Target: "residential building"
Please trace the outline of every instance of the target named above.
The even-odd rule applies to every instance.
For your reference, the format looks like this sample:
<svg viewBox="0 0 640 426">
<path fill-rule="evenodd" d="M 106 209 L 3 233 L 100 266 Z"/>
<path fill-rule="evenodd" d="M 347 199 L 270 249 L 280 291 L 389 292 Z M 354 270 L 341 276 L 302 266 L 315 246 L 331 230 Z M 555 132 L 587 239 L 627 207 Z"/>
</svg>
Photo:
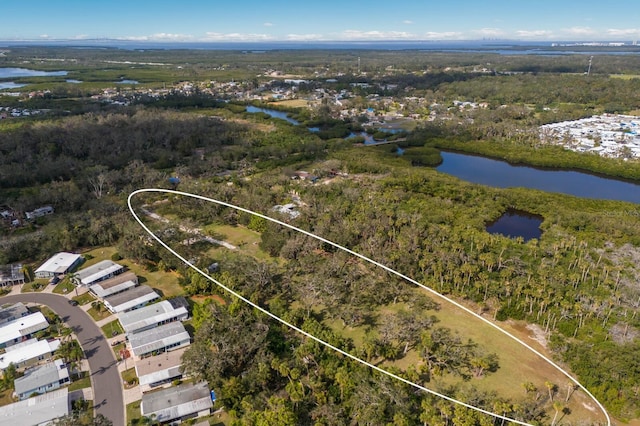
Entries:
<svg viewBox="0 0 640 426">
<path fill-rule="evenodd" d="M 35 332 L 46 329 L 49 325 L 49 323 L 41 312 L 37 312 L 24 316 L 22 316 L 4 324 L 0 328 L 0 348 L 13 345 L 29 339 Z"/>
<path fill-rule="evenodd" d="M 29 426 L 50 424 L 54 419 L 68 415 L 70 411 L 68 392 L 67 387 L 61 389 L 11 404 L 0 407 L 0 424 L 15 426 Z"/>
<path fill-rule="evenodd" d="M 126 291 L 138 285 L 138 278 L 136 274 L 132 272 L 124 272 L 124 273 L 100 282 L 94 284 L 89 287 L 89 290 L 92 294 L 101 299 Z"/>
<path fill-rule="evenodd" d="M 163 325 L 141 332 L 129 335 L 128 337 L 131 348 L 134 355 L 141 358 L 175 350 L 190 345 L 190 337 L 188 333 L 181 322 L 173 322 L 168 324 Z"/>
<path fill-rule="evenodd" d="M 12 363 L 19 369 L 33 365 L 38 362 L 52 357 L 54 353 L 60 346 L 60 341 L 56 339 L 51 341 L 43 340 L 31 339 L 26 341 L 6 348 L 6 352 L 0 356 L 0 370 L 4 370 Z"/>
<path fill-rule="evenodd" d="M 162 354 L 138 360 L 135 363 L 136 374 L 139 379 L 139 384 L 142 392 L 148 391 L 155 387 L 171 382 L 174 380 L 182 378 L 182 374 L 180 370 L 182 362 L 182 356 L 188 348 L 182 348 L 177 350 L 166 352 Z"/>
<path fill-rule="evenodd" d="M 0 287 L 11 286 L 25 283 L 25 278 L 22 266 L 22 264 L 12 264 L 8 265 L 0 265 Z"/>
<path fill-rule="evenodd" d="M 46 206 L 39 208 L 29 212 L 24 213 L 27 220 L 31 220 L 48 215 L 53 214 L 54 210 L 52 206 Z"/>
<path fill-rule="evenodd" d="M 63 275 L 74 270 L 76 268 L 84 261 L 81 255 L 67 252 L 61 252 L 54 255 L 37 268 L 34 275 L 38 278 L 52 278 L 56 276 Z"/>
<path fill-rule="evenodd" d="M 159 299 L 160 297 L 152 288 L 146 285 L 140 285 L 142 286 L 135 287 L 121 293 L 108 297 L 103 300 L 104 305 L 113 313 L 126 312 L 140 308 L 146 305 L 150 302 Z"/>
<path fill-rule="evenodd" d="M 125 268 L 123 266 L 108 260 L 104 260 L 77 272 L 75 279 L 78 286 L 90 286 L 96 283 L 106 280 L 123 272 Z"/>
<path fill-rule="evenodd" d="M 0 308 L 0 327 L 7 323 L 14 321 L 19 318 L 29 315 L 30 313 L 24 304 L 20 302 L 13 304 L 8 304 Z"/>
<path fill-rule="evenodd" d="M 185 384 L 150 393 L 143 394 L 141 404 L 141 412 L 144 417 L 153 417 L 158 421 L 162 423 L 180 421 L 186 419 L 206 416 L 210 414 L 213 403 L 207 381 L 195 384 Z"/>
<path fill-rule="evenodd" d="M 21 401 L 28 398 L 35 393 L 40 394 L 45 393 L 60 388 L 61 386 L 70 382 L 69 372 L 66 366 L 62 360 L 58 359 L 43 365 L 26 370 L 24 376 L 14 380 L 14 385 L 15 393 Z"/>
<path fill-rule="evenodd" d="M 175 321 L 182 321 L 188 318 L 188 310 L 183 306 L 174 307 L 170 301 L 166 300 L 160 302 L 127 312 L 121 313 L 117 315 L 125 333 L 136 333 Z"/>
</svg>

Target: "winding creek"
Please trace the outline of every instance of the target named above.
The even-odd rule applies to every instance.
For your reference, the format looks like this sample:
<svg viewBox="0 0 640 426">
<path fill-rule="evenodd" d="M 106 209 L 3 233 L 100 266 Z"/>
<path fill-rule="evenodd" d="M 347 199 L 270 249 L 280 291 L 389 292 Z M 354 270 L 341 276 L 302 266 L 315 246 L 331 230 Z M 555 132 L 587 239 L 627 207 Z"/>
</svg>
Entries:
<svg viewBox="0 0 640 426">
<path fill-rule="evenodd" d="M 452 175 L 464 180 L 474 183 L 501 188 L 520 187 L 565 194 L 586 198 L 625 201 L 640 204 L 640 184 L 571 170 L 545 169 L 523 166 L 515 166 L 503 161 L 476 155 L 457 153 L 441 151 L 443 162 L 435 169 L 440 172 Z M 300 125 L 298 121 L 288 117 L 286 112 L 252 106 L 247 106 L 246 111 L 250 113 L 262 112 L 276 118 L 285 120 L 294 125 Z M 366 137 L 370 137 L 371 141 L 365 140 L 365 145 L 373 143 L 373 138 L 365 133 Z M 310 127 L 310 131 L 318 130 Z"/>
</svg>

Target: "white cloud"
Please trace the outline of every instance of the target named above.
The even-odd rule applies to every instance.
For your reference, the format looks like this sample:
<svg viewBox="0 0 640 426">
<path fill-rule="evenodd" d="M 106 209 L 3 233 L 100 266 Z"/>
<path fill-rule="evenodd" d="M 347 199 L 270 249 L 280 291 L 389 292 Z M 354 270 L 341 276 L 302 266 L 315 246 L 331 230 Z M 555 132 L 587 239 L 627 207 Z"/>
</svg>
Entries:
<svg viewBox="0 0 640 426">
<path fill-rule="evenodd" d="M 405 20 L 401 22 L 404 24 L 410 25 L 414 23 L 412 20 Z"/>
<path fill-rule="evenodd" d="M 516 33 L 517 37 L 522 38 L 552 38 L 554 34 L 552 31 L 546 30 L 518 30 L 520 31 L 516 31 Z"/>
<path fill-rule="evenodd" d="M 43 34 L 39 36 L 39 38 L 46 39 L 50 38 L 49 37 L 49 35 L 45 34 Z"/>
<path fill-rule="evenodd" d="M 589 27 L 571 27 L 573 28 L 564 29 L 563 31 L 569 34 L 579 36 L 585 36 L 594 35 L 595 31 Z"/>
<path fill-rule="evenodd" d="M 501 37 L 505 35 L 504 31 L 498 28 L 481 28 L 483 29 L 474 30 L 473 32 L 478 35 L 482 37 Z"/>
<path fill-rule="evenodd" d="M 608 29 L 606 33 L 610 36 L 617 37 L 632 36 L 636 36 L 636 37 L 640 35 L 640 29 L 635 29 L 631 28 L 633 29 Z"/>
<path fill-rule="evenodd" d="M 158 33 L 151 36 L 150 37 L 151 40 L 166 40 L 177 41 L 192 40 L 194 36 L 190 35 L 181 34 L 163 33 Z"/>
<path fill-rule="evenodd" d="M 206 32 L 206 36 L 203 41 L 222 41 L 220 42 L 229 41 L 271 41 L 275 38 L 267 34 L 240 33 L 228 33 Z"/>
<path fill-rule="evenodd" d="M 270 27 L 274 26 L 274 24 L 270 22 L 265 22 L 263 25 L 266 27 Z"/>
<path fill-rule="evenodd" d="M 424 33 L 422 37 L 419 37 L 419 39 L 432 40 L 454 40 L 463 38 L 463 33 L 459 32 L 455 32 L 451 31 L 452 32 L 430 32 Z"/>
<path fill-rule="evenodd" d="M 373 40 L 398 40 L 417 39 L 416 35 L 407 32 L 399 31 L 382 31 L 374 30 L 370 31 L 350 30 L 344 30 L 338 37 L 339 40 L 358 40 L 362 41 Z"/>
<path fill-rule="evenodd" d="M 286 37 L 287 40 L 292 41 L 315 41 L 324 40 L 324 39 L 323 35 L 319 34 L 288 34 Z"/>
</svg>

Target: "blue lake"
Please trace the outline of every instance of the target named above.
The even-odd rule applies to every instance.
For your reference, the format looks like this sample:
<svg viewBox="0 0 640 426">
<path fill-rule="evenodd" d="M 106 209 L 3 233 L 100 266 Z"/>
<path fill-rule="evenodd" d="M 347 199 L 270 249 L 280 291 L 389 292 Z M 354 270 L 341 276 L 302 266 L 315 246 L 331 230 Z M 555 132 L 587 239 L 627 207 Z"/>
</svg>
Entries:
<svg viewBox="0 0 640 426">
<path fill-rule="evenodd" d="M 19 84 L 12 82 L 0 82 L 0 90 L 5 89 L 10 89 L 19 88 L 25 86 L 25 84 Z"/>
<path fill-rule="evenodd" d="M 300 124 L 297 120 L 290 118 L 286 112 L 278 111 L 271 109 L 255 107 L 256 106 L 246 106 L 246 112 L 251 113 L 256 113 L 261 112 L 270 115 L 271 117 L 281 119 L 286 121 L 295 125 L 299 125 Z"/>
<path fill-rule="evenodd" d="M 541 169 L 523 166 L 515 166 L 503 161 L 472 155 L 448 152 L 441 152 L 443 163 L 435 169 L 441 172 L 449 174 L 470 182 L 501 188 L 522 187 L 572 195 L 587 198 L 625 201 L 635 203 L 640 203 L 640 184 L 614 179 L 601 177 L 586 173 L 573 171 L 546 169 Z"/>
<path fill-rule="evenodd" d="M 125 79 L 115 82 L 117 84 L 139 84 L 139 82 L 135 80 Z"/>
<path fill-rule="evenodd" d="M 486 231 L 492 234 L 499 234 L 511 238 L 522 237 L 525 242 L 535 238 L 539 240 L 542 233 L 540 226 L 544 217 L 513 209 L 508 209 L 505 213 L 496 220 L 486 225 Z"/>
<path fill-rule="evenodd" d="M 67 75 L 68 71 L 40 71 L 21 68 L 0 68 L 0 78 L 32 77 L 49 76 L 63 76 Z"/>
</svg>

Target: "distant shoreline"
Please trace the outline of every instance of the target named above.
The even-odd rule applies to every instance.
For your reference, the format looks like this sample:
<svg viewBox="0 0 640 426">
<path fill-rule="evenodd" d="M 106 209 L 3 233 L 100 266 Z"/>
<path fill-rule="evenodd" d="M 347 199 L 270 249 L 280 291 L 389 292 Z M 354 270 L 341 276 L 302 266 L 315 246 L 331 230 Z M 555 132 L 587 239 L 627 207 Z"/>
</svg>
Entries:
<svg viewBox="0 0 640 426">
<path fill-rule="evenodd" d="M 325 50 L 348 49 L 377 50 L 416 50 L 439 51 L 454 51 L 480 53 L 497 53 L 513 51 L 529 54 L 545 54 L 549 52 L 582 54 L 605 53 L 616 54 L 634 52 L 640 52 L 640 46 L 634 44 L 630 41 L 622 42 L 532 41 L 506 40 L 471 40 L 449 41 L 411 40 L 405 41 L 311 41 L 307 42 L 295 41 L 245 42 L 173 42 L 135 41 L 111 39 L 86 39 L 84 40 L 0 40 L 0 48 L 33 47 L 107 48 L 130 50 L 172 50 L 176 49 L 187 50 L 245 50 L 249 53 L 259 53 L 270 50 Z"/>
</svg>

